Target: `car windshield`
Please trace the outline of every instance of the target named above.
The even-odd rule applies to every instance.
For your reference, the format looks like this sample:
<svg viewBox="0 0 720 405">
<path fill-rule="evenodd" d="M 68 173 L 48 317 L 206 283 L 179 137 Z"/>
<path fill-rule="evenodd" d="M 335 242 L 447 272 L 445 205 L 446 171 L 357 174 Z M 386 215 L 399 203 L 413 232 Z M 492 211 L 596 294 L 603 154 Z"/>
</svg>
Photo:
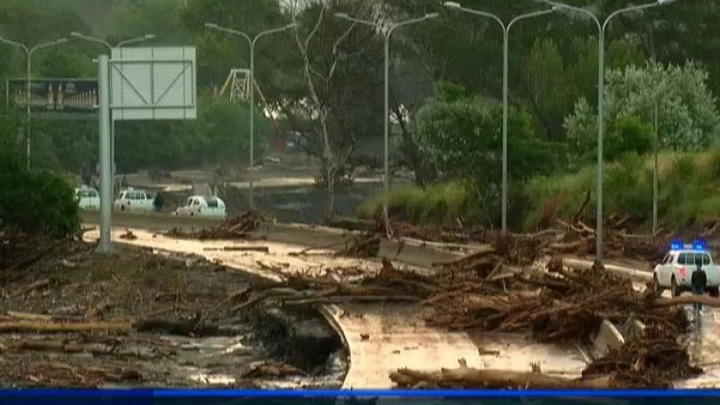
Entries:
<svg viewBox="0 0 720 405">
<path fill-rule="evenodd" d="M 688 252 L 686 253 L 680 253 L 678 260 L 678 264 L 683 265 L 687 265 L 692 266 L 696 265 L 698 260 L 702 260 L 702 265 L 710 265 L 711 260 L 709 254 L 704 252 Z"/>
<path fill-rule="evenodd" d="M 77 196 L 80 198 L 94 198 L 98 196 L 97 192 L 94 190 L 80 190 L 77 192 Z"/>
<path fill-rule="evenodd" d="M 219 207 L 219 203 L 217 198 L 213 197 L 205 197 L 205 199 L 209 208 L 217 208 Z"/>
</svg>

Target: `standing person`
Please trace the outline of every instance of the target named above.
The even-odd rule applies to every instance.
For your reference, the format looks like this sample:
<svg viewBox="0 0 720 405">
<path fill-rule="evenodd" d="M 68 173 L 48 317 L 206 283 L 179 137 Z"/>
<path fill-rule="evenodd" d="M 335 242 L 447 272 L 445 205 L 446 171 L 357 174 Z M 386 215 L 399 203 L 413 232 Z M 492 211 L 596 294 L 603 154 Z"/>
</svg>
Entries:
<svg viewBox="0 0 720 405">
<path fill-rule="evenodd" d="M 164 204 L 164 200 L 161 193 L 158 192 L 154 200 L 153 199 L 153 204 L 156 212 L 160 213 Z"/>
<path fill-rule="evenodd" d="M 703 296 L 707 285 L 707 277 L 705 272 L 702 268 L 702 257 L 698 257 L 696 260 L 696 268 L 692 275 L 691 279 L 692 293 L 697 296 Z M 693 304 L 695 314 L 697 317 L 702 309 L 702 304 L 698 303 Z"/>
</svg>

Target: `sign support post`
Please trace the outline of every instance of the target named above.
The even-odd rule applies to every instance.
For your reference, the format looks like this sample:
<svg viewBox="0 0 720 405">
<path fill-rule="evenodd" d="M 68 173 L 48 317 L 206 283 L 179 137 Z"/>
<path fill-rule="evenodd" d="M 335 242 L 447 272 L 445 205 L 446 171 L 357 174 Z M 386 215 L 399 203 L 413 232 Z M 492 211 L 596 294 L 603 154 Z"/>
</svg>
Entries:
<svg viewBox="0 0 720 405">
<path fill-rule="evenodd" d="M 97 253 L 113 253 L 111 234 L 112 185 L 113 184 L 111 163 L 112 157 L 110 126 L 110 102 L 109 85 L 108 81 L 109 77 L 109 59 L 107 55 L 100 55 L 98 58 L 98 81 L 99 113 L 99 147 L 100 169 L 100 215 L 101 219 L 99 243 L 97 249 Z"/>
</svg>

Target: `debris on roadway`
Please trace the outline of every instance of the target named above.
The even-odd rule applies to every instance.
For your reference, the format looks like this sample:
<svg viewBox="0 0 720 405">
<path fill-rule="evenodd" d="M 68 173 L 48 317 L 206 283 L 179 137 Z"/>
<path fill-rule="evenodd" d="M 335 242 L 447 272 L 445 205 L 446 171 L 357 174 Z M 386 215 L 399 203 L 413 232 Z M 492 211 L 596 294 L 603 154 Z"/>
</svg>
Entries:
<svg viewBox="0 0 720 405">
<path fill-rule="evenodd" d="M 197 256 L 154 252 L 150 249 L 116 246 L 117 252 L 111 255 L 95 254 L 95 245 L 74 240 L 55 240 L 41 236 L 0 233 L 0 368 L 0 387 L 78 387 L 88 388 L 131 387 L 210 387 L 271 388 L 281 384 L 322 388 L 336 388 L 341 385 L 345 370 L 328 368 L 325 358 L 298 350 L 292 336 L 279 340 L 265 337 L 278 333 L 278 324 L 260 316 L 250 319 L 232 308 L 233 295 L 263 282 L 250 275 L 228 270 Z M 287 356 L 288 349 L 295 356 L 307 354 L 307 359 Z M 301 346 L 313 341 L 305 339 Z"/>
<path fill-rule="evenodd" d="M 167 232 L 167 236 L 178 238 L 196 239 L 203 240 L 218 240 L 249 239 L 250 233 L 258 229 L 262 223 L 269 221 L 264 215 L 257 211 L 249 211 L 244 214 L 227 219 L 217 226 L 207 228 L 192 232 L 186 232 L 176 228 Z"/>
</svg>

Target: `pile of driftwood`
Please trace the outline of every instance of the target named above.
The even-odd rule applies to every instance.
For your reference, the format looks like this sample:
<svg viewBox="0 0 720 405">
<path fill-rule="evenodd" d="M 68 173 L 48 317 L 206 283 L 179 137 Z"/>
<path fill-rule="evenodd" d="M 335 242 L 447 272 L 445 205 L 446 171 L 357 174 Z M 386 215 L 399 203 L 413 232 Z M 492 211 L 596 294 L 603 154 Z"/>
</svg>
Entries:
<svg viewBox="0 0 720 405">
<path fill-rule="evenodd" d="M 598 262 L 590 270 L 572 271 L 564 266 L 562 260 L 555 258 L 542 267 L 531 264 L 547 247 L 543 237 L 510 235 L 496 238 L 492 246 L 460 259 L 434 264 L 436 272 L 430 276 L 397 269 L 387 260 L 378 273 L 355 282 L 329 277 L 287 276 L 285 281 L 241 292 L 231 299 L 236 311 L 260 304 L 294 306 L 359 302 L 407 302 L 430 307 L 432 314 L 427 320 L 429 325 L 448 329 L 514 332 L 530 332 L 536 340 L 543 342 L 589 343 L 605 318 L 619 326 L 636 319 L 645 326 L 646 334 L 619 352 L 614 352 L 592 364 L 586 371 L 587 377 L 580 380 L 557 380 L 521 373 L 514 377 L 516 384 L 491 376 L 491 381 L 467 380 L 459 384 L 457 378 L 473 375 L 487 377 L 487 372 L 479 373 L 465 367 L 455 371 L 444 370 L 439 374 L 425 374 L 411 370 L 400 371 L 393 376 L 396 383 L 403 386 L 454 386 L 495 387 L 498 380 L 501 387 L 519 387 L 529 383 L 536 388 L 584 387 L 667 387 L 673 378 L 681 378 L 698 372 L 688 364 L 687 351 L 674 340 L 686 330 L 687 322 L 682 311 L 670 308 L 678 303 L 664 301 L 652 295 L 650 288 L 645 294 L 634 290 L 630 280 L 608 272 Z"/>
<path fill-rule="evenodd" d="M 545 255 L 568 254 L 582 255 L 595 254 L 596 230 L 582 221 L 590 199 L 589 194 L 572 218 L 567 220 L 557 218 L 547 224 L 554 226 L 532 234 L 512 234 L 514 240 L 526 242 L 531 240 Z M 663 257 L 672 235 L 661 230 L 653 234 L 635 234 L 630 231 L 634 225 L 630 216 L 609 215 L 604 224 L 604 248 L 607 257 L 654 261 Z M 393 221 L 391 225 L 394 235 L 422 240 L 449 243 L 493 243 L 498 238 L 499 232 L 476 226 L 467 226 L 460 221 L 454 226 L 422 227 L 405 222 Z M 708 236 L 716 233 L 720 226 L 720 221 L 706 227 L 700 236 Z M 386 233 L 382 225 L 378 223 L 376 231 L 381 234 Z"/>
<path fill-rule="evenodd" d="M 256 211 L 249 211 L 244 214 L 227 219 L 222 223 L 216 226 L 193 232 L 185 232 L 176 228 L 169 231 L 167 235 L 172 237 L 205 240 L 234 239 L 246 239 L 250 237 L 250 233 L 258 229 L 261 224 L 267 220 L 262 214 Z"/>
<path fill-rule="evenodd" d="M 344 256 L 360 258 L 368 258 L 377 256 L 380 246 L 380 235 L 373 233 L 364 233 L 347 241 L 342 249 L 335 254 L 338 256 Z"/>
<path fill-rule="evenodd" d="M 627 259 L 634 259 L 652 261 L 658 260 L 665 254 L 671 238 L 670 234 L 658 233 L 646 235 L 629 233 L 628 226 L 629 216 L 622 217 L 612 216 L 605 223 L 603 239 L 605 254 L 609 257 L 619 257 Z M 594 253 L 596 241 L 596 230 L 579 220 L 568 222 L 558 219 L 556 221 L 562 231 L 555 233 L 557 239 L 547 247 L 546 252 L 556 254 L 576 254 L 581 255 Z"/>
</svg>

